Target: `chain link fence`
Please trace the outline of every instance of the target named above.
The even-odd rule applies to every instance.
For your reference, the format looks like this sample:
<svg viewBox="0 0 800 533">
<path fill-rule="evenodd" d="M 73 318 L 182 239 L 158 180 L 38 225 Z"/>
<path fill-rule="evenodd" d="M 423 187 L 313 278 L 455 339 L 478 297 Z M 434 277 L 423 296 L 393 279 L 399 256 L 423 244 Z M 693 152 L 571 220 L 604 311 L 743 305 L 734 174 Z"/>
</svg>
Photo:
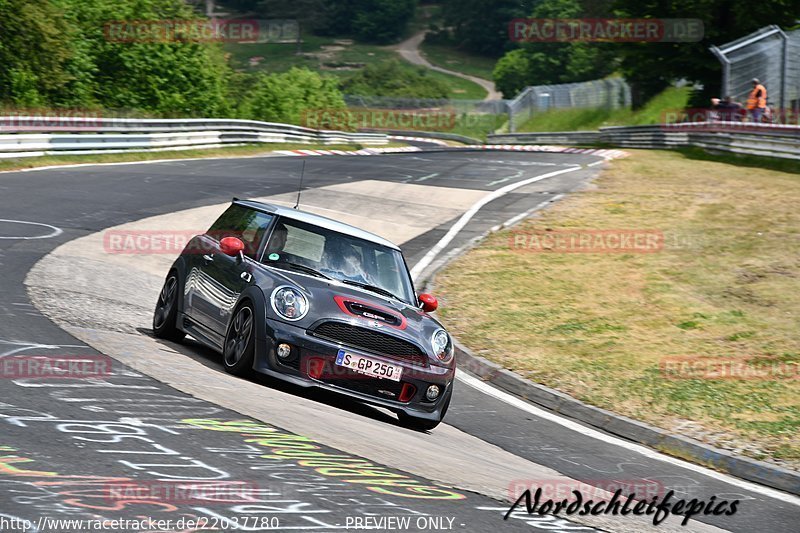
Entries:
<svg viewBox="0 0 800 533">
<path fill-rule="evenodd" d="M 508 132 L 514 132 L 521 123 L 531 118 L 535 113 L 558 108 L 607 108 L 611 109 L 626 108 L 631 107 L 631 92 L 630 87 L 622 78 L 610 78 L 577 83 L 533 86 L 529 87 L 508 103 Z"/>
<path fill-rule="evenodd" d="M 501 128 L 510 132 L 516 131 L 516 127 L 526 120 L 532 117 L 534 113 L 557 108 L 627 108 L 631 106 L 631 93 L 629 85 L 622 78 L 613 78 L 577 83 L 533 86 L 527 88 L 512 100 L 489 100 L 417 99 L 345 95 L 345 101 L 349 108 L 366 109 L 420 110 L 448 110 L 456 115 L 454 132 L 467 135 L 480 136 L 492 133 Z"/>
<path fill-rule="evenodd" d="M 769 107 L 777 108 L 776 119 L 784 118 L 790 113 L 797 114 L 800 109 L 800 30 L 785 32 L 777 26 L 773 25 L 758 30 L 746 36 L 721 46 L 712 46 L 711 50 L 722 63 L 723 71 L 720 97 L 730 96 L 736 101 L 744 103 L 752 89 L 752 78 L 758 78 L 767 88 Z"/>
<path fill-rule="evenodd" d="M 359 125 L 366 129 L 396 129 L 406 123 L 409 130 L 437 131 L 477 138 L 482 138 L 503 127 L 507 119 L 508 100 L 428 99 L 346 95 L 345 102 L 349 108 L 357 112 L 359 117 L 366 116 L 368 121 Z M 414 120 L 414 116 L 424 117 L 419 121 Z M 396 115 L 396 120 L 389 122 L 392 115 Z M 404 115 L 411 115 L 412 119 L 407 119 Z M 390 114 L 380 113 L 386 109 Z M 428 120 L 436 116 L 438 120 Z"/>
<path fill-rule="evenodd" d="M 508 100 L 433 99 L 428 99 L 370 96 L 345 95 L 344 99 L 347 105 L 351 107 L 387 109 L 439 109 L 448 108 L 460 113 L 475 113 L 502 114 L 506 112 Z"/>
</svg>

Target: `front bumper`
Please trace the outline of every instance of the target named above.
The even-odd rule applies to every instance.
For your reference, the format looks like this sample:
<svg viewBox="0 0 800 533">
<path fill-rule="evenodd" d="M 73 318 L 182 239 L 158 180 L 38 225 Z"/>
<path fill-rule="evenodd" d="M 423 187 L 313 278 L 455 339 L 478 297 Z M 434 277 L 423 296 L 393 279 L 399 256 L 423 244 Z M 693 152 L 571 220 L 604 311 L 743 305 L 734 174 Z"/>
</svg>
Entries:
<svg viewBox="0 0 800 533">
<path fill-rule="evenodd" d="M 454 366 L 418 365 L 398 359 L 378 355 L 311 335 L 305 329 L 267 318 L 266 337 L 257 339 L 258 344 L 254 370 L 303 387 L 315 387 L 339 393 L 367 403 L 387 408 L 396 412 L 402 411 L 419 419 L 440 420 L 451 395 L 455 371 Z M 339 349 L 376 360 L 401 366 L 403 370 L 400 382 L 366 376 L 334 364 Z M 276 346 L 281 343 L 292 345 L 292 355 L 283 361 L 276 355 Z M 426 400 L 425 393 L 430 385 L 437 385 L 442 391 L 434 401 Z"/>
</svg>

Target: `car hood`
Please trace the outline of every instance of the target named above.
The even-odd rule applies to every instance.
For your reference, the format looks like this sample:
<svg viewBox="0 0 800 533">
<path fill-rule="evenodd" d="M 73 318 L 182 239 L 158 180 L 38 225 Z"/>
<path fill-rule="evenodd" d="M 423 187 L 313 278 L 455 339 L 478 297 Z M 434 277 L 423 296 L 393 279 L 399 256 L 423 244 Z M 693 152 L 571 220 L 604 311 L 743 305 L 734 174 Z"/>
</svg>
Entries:
<svg viewBox="0 0 800 533">
<path fill-rule="evenodd" d="M 291 323 L 299 327 L 310 329 L 322 321 L 336 320 L 367 328 L 373 329 L 408 340 L 417 344 L 428 354 L 432 353 L 431 338 L 434 332 L 443 327 L 438 321 L 421 309 L 375 293 L 336 281 L 265 267 L 260 269 L 265 275 L 257 280 L 268 301 L 275 288 L 285 285 L 293 286 L 304 293 L 310 304 L 309 313 L 302 319 Z M 271 318 L 284 321 L 269 305 L 268 313 Z"/>
</svg>

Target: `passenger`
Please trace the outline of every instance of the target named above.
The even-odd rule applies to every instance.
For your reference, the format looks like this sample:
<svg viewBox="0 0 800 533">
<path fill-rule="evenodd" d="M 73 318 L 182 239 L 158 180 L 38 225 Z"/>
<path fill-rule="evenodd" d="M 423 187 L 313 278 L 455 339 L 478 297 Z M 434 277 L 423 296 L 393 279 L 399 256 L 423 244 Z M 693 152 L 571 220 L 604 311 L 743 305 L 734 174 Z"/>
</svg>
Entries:
<svg viewBox="0 0 800 533">
<path fill-rule="evenodd" d="M 729 121 L 742 121 L 742 114 L 743 106 L 739 103 L 733 100 L 730 95 L 724 98 L 718 105 L 719 112 L 722 120 Z"/>
</svg>

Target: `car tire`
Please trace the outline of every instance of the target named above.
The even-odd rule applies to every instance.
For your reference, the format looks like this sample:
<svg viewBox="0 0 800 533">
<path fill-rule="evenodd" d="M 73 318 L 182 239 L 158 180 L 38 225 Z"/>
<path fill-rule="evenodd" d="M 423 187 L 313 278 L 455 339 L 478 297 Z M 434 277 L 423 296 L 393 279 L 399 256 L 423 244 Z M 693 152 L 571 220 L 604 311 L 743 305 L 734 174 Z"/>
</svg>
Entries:
<svg viewBox="0 0 800 533">
<path fill-rule="evenodd" d="M 174 342 L 179 342 L 185 337 L 185 333 L 177 328 L 178 299 L 180 291 L 180 284 L 176 271 L 171 271 L 167 277 L 160 293 L 153 316 L 153 332 L 156 337 Z"/>
<path fill-rule="evenodd" d="M 226 371 L 234 375 L 245 376 L 251 373 L 255 352 L 255 314 L 253 305 L 248 300 L 237 308 L 229 325 L 223 348 L 223 363 Z"/>
<path fill-rule="evenodd" d="M 430 431 L 437 427 L 442 421 L 449 407 L 450 402 L 450 398 L 448 398 L 442 410 L 440 418 L 436 420 L 425 419 L 413 416 L 401 411 L 398 415 L 399 424 L 403 427 L 417 431 Z"/>
</svg>

